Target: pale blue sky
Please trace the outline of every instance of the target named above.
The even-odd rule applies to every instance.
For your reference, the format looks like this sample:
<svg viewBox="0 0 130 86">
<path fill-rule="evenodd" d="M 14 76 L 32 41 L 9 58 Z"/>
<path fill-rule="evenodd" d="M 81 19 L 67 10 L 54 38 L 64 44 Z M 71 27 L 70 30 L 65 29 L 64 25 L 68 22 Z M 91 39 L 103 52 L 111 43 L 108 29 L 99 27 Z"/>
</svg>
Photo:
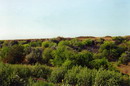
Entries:
<svg viewBox="0 0 130 86">
<path fill-rule="evenodd" d="M 67 37 L 86 36 L 103 36 L 110 35 L 114 36 L 123 35 L 130 35 L 130 0 L 0 0 L 0 31 L 1 31 L 0 35 L 0 39 L 10 39 L 31 38 L 46 38 L 61 36 Z"/>
</svg>

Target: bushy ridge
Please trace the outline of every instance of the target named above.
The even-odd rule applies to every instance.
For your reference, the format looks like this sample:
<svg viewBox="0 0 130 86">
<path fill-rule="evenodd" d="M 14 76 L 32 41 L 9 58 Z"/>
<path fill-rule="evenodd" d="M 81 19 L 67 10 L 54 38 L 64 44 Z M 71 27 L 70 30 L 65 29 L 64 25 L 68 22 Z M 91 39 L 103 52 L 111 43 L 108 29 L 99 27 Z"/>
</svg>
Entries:
<svg viewBox="0 0 130 86">
<path fill-rule="evenodd" d="M 95 38 L 91 39 L 87 39 L 81 40 L 77 38 L 71 39 L 67 39 L 60 37 L 52 39 L 44 40 L 24 40 L 0 41 L 0 62 L 1 60 L 0 67 L 0 86 L 129 86 L 130 84 L 130 79 L 129 75 L 125 74 L 123 74 L 112 64 L 114 63 L 118 64 L 117 66 L 121 64 L 127 65 L 130 61 L 130 42 L 128 38 L 122 37 L 118 36 L 120 37 L 111 37 L 111 40 L 107 40 L 102 38 L 98 39 Z"/>
</svg>

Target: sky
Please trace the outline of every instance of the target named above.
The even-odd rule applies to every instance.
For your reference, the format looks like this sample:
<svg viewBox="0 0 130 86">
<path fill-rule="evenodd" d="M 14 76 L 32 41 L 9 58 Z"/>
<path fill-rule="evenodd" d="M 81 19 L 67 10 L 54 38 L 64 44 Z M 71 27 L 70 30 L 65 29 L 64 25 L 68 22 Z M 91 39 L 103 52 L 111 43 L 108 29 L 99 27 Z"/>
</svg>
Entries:
<svg viewBox="0 0 130 86">
<path fill-rule="evenodd" d="M 59 36 L 66 37 L 89 36 L 109 36 L 107 35 L 116 36 L 121 36 L 130 35 L 130 0 L 0 0 L 0 39 L 18 39 L 39 38 L 51 38 Z"/>
</svg>

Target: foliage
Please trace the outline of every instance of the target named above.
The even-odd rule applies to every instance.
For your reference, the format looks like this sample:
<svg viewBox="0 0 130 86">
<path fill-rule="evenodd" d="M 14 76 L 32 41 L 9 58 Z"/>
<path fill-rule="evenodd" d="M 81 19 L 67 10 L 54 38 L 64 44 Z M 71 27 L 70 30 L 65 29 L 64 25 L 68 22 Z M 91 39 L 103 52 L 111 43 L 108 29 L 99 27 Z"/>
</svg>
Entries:
<svg viewBox="0 0 130 86">
<path fill-rule="evenodd" d="M 74 51 L 72 48 L 65 46 L 58 46 L 56 50 L 53 51 L 53 55 L 54 59 L 52 60 L 52 64 L 56 66 L 61 66 L 65 61 L 65 60 L 69 59 L 73 59 L 74 57 L 75 52 Z"/>
<path fill-rule="evenodd" d="M 71 69 L 69 70 L 68 71 L 65 75 L 64 82 L 67 84 L 76 85 L 78 80 L 76 76 L 80 71 L 82 68 L 81 66 L 76 66 Z"/>
<path fill-rule="evenodd" d="M 116 44 L 120 44 L 126 39 L 120 36 L 117 37 L 113 37 L 113 41 L 114 40 Z"/>
<path fill-rule="evenodd" d="M 52 64 L 50 62 L 52 61 L 49 61 L 53 58 L 52 54 L 53 50 L 52 48 L 45 48 L 42 54 L 43 62 L 46 64 Z"/>
<path fill-rule="evenodd" d="M 44 48 L 51 47 L 55 47 L 57 44 L 51 41 L 46 41 L 42 42 L 42 47 Z"/>
<path fill-rule="evenodd" d="M 41 40 L 35 39 L 37 40 L 16 40 L 0 41 L 0 86 L 55 86 L 53 85 L 60 86 L 130 86 L 130 79 L 129 75 L 122 73 L 118 70 L 117 71 L 118 67 L 116 67 L 112 64 L 119 62 L 120 64 L 124 64 L 128 66 L 128 64 L 130 61 L 130 42 L 128 38 L 127 37 L 127 41 L 124 37 L 116 37 L 112 40 L 106 41 L 109 40 L 105 38 L 95 39 L 84 39 L 76 38 L 74 39 L 68 38 L 59 37 L 54 39 Z"/>
<path fill-rule="evenodd" d="M 32 41 L 31 43 L 30 41 L 30 46 L 33 47 L 41 47 L 42 43 L 41 41 Z"/>
<path fill-rule="evenodd" d="M 96 59 L 92 61 L 89 63 L 90 67 L 90 68 L 94 68 L 98 69 L 102 67 L 102 68 L 107 69 L 108 69 L 109 65 L 110 65 L 107 59 L 103 58 L 101 59 Z"/>
<path fill-rule="evenodd" d="M 57 68 L 53 70 L 49 78 L 49 82 L 50 81 L 54 83 L 58 83 L 63 81 L 65 74 L 67 71 L 68 70 L 64 67 L 59 67 L 61 68 Z"/>
<path fill-rule="evenodd" d="M 120 50 L 116 45 L 114 42 L 109 41 L 105 41 L 104 44 L 101 45 L 100 49 L 99 50 L 101 54 L 102 52 L 102 56 L 107 58 L 107 59 L 111 61 L 115 60 L 119 60 L 118 59 L 121 54 L 121 51 Z"/>
<path fill-rule="evenodd" d="M 1 52 L 1 56 L 3 61 L 5 62 L 14 64 L 15 63 L 22 63 L 22 62 L 24 59 L 24 47 L 20 45 L 15 45 L 11 47 L 4 47 Z"/>
<path fill-rule="evenodd" d="M 128 64 L 126 63 L 130 62 L 130 52 L 129 51 L 125 51 L 127 52 L 123 53 L 119 59 L 119 62 L 124 64 Z"/>
<path fill-rule="evenodd" d="M 28 55 L 27 54 L 25 58 L 27 62 L 27 63 L 32 64 L 34 64 L 38 62 L 38 63 L 42 63 L 42 48 L 33 48 L 29 54 Z"/>
<path fill-rule="evenodd" d="M 94 45 L 94 41 L 89 39 L 85 40 L 82 42 L 84 46 L 90 46 Z"/>
<path fill-rule="evenodd" d="M 88 66 L 90 61 L 94 60 L 93 59 L 93 54 L 91 52 L 87 51 L 84 50 L 84 51 L 78 53 L 76 57 L 76 64 L 79 65 L 84 66 Z"/>
</svg>

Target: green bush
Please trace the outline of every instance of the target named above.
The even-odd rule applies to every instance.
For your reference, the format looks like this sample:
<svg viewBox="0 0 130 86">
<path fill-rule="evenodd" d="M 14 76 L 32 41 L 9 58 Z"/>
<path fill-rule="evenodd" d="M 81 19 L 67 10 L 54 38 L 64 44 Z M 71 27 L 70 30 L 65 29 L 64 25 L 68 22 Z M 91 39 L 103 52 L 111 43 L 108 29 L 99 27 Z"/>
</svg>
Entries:
<svg viewBox="0 0 130 86">
<path fill-rule="evenodd" d="M 68 70 L 64 67 L 59 67 L 61 68 L 57 68 L 52 71 L 50 77 L 49 76 L 49 81 L 50 81 L 54 83 L 58 83 L 63 81 L 62 80 L 64 79 L 64 76 L 67 71 Z"/>
<path fill-rule="evenodd" d="M 120 36 L 117 37 L 113 37 L 113 41 L 114 40 L 116 44 L 120 44 L 126 39 Z"/>
<path fill-rule="evenodd" d="M 41 47 L 42 43 L 41 41 L 32 41 L 31 43 L 30 41 L 30 46 L 33 47 Z"/>
<path fill-rule="evenodd" d="M 119 62 L 123 64 L 128 64 L 129 61 L 130 63 L 130 52 L 129 51 L 125 51 L 127 52 L 123 53 L 119 59 Z"/>
<path fill-rule="evenodd" d="M 121 86 L 122 79 L 122 75 L 119 73 L 112 71 L 107 70 L 99 69 L 97 73 L 96 72 L 95 81 L 93 85 L 94 86 Z"/>
<path fill-rule="evenodd" d="M 90 46 L 94 45 L 94 41 L 89 39 L 85 39 L 87 40 L 83 40 L 83 42 L 82 42 L 84 46 Z"/>
<path fill-rule="evenodd" d="M 73 60 L 67 60 L 69 59 L 65 60 L 65 62 L 61 65 L 64 67 L 68 68 L 69 69 L 76 65 L 76 62 Z"/>
<path fill-rule="evenodd" d="M 94 59 L 99 59 L 103 58 L 102 53 L 94 53 L 93 58 Z"/>
<path fill-rule="evenodd" d="M 76 64 L 78 65 L 85 66 L 89 66 L 89 62 L 93 60 L 93 53 L 92 53 L 88 51 L 84 50 L 85 51 L 82 51 L 77 54 L 75 60 L 76 58 Z"/>
<path fill-rule="evenodd" d="M 31 78 L 28 80 L 28 82 L 27 86 L 55 86 L 53 85 L 55 84 L 51 83 L 44 81 L 36 81 Z"/>
<path fill-rule="evenodd" d="M 99 51 L 101 54 L 102 52 L 102 56 L 105 57 L 110 61 L 114 61 L 118 60 L 118 59 L 121 54 L 122 53 L 118 47 L 114 42 L 110 41 L 105 41 L 104 44 L 101 45 Z"/>
<path fill-rule="evenodd" d="M 31 71 L 32 71 L 32 76 L 36 78 L 42 78 L 47 79 L 48 77 L 51 73 L 51 69 L 43 65 L 35 65 Z"/>
<path fill-rule="evenodd" d="M 77 79 L 77 85 L 80 86 L 93 86 L 91 85 L 92 83 L 92 71 L 90 69 L 84 68 L 82 69 L 81 69 L 79 73 L 75 76 Z"/>
<path fill-rule="evenodd" d="M 57 45 L 57 44 L 51 41 L 45 41 L 43 42 L 42 43 L 42 47 L 45 48 L 52 47 L 56 47 Z"/>
<path fill-rule="evenodd" d="M 24 55 L 25 57 L 24 52 L 24 47 L 20 45 L 15 45 L 13 46 L 8 48 L 6 47 L 3 48 L 1 52 L 2 55 L 1 56 L 3 61 L 7 63 L 12 63 L 13 64 L 18 63 L 22 63 L 24 59 Z"/>
<path fill-rule="evenodd" d="M 77 84 L 78 80 L 76 76 L 80 71 L 82 68 L 83 67 L 77 66 L 73 67 L 71 68 L 73 69 L 68 70 L 68 71 L 65 75 L 64 81 L 66 84 L 75 85 Z"/>
<path fill-rule="evenodd" d="M 90 62 L 89 64 L 90 68 L 94 68 L 98 69 L 102 67 L 102 68 L 107 69 L 108 69 L 109 65 L 110 65 L 107 59 L 103 58 L 101 59 L 96 59 Z"/>
<path fill-rule="evenodd" d="M 42 59 L 42 52 L 43 52 L 42 48 L 36 47 L 37 48 L 32 48 L 31 53 L 30 53 L 27 55 L 26 55 L 25 59 L 28 64 L 42 63 L 43 62 Z"/>
<path fill-rule="evenodd" d="M 32 72 L 31 72 L 33 68 L 32 66 L 20 65 L 12 65 L 11 67 L 17 76 L 21 77 L 22 78 L 27 78 L 32 76 Z"/>
<path fill-rule="evenodd" d="M 56 50 L 53 51 L 53 55 L 52 53 L 54 59 L 52 60 L 52 64 L 56 66 L 61 66 L 67 59 L 71 59 L 72 60 L 73 59 L 75 55 L 75 51 L 71 48 L 67 46 L 58 46 Z"/>
<path fill-rule="evenodd" d="M 52 55 L 53 49 L 51 48 L 45 48 L 42 54 L 42 57 L 44 64 L 51 64 L 50 61 L 53 57 Z"/>
</svg>

